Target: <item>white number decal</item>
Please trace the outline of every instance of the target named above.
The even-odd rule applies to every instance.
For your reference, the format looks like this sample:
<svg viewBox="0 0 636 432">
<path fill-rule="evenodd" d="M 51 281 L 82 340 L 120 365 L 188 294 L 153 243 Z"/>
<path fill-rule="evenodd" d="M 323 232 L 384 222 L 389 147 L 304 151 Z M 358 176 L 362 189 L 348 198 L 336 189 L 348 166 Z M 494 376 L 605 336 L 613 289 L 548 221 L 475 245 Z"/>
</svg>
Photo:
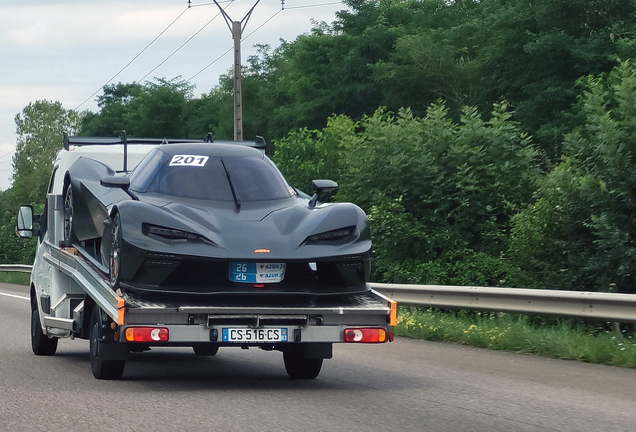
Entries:
<svg viewBox="0 0 636 432">
<path fill-rule="evenodd" d="M 190 155 L 174 155 L 170 162 L 169 166 L 190 166 L 203 167 L 206 163 L 209 158 L 208 156 Z"/>
</svg>

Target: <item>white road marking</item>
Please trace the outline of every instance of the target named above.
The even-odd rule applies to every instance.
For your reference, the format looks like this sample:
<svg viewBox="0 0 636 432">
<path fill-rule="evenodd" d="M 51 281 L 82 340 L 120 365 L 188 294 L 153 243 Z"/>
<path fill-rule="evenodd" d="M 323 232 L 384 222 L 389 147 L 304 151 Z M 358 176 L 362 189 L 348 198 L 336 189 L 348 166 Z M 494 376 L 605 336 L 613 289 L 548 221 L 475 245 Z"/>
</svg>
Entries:
<svg viewBox="0 0 636 432">
<path fill-rule="evenodd" d="M 29 297 L 17 295 L 5 293 L 0 292 L 0 295 L 16 298 L 27 300 L 31 300 L 30 299 Z"/>
</svg>

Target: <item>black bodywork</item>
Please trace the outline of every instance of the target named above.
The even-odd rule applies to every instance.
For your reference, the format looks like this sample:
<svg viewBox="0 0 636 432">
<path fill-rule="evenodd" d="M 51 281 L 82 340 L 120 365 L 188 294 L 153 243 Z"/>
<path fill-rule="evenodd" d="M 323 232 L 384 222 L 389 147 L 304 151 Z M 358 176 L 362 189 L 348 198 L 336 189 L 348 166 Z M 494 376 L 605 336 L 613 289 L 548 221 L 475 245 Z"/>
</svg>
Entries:
<svg viewBox="0 0 636 432">
<path fill-rule="evenodd" d="M 154 148 L 131 173 L 118 173 L 96 160 L 80 157 L 66 173 L 65 195 L 72 193 L 72 224 L 71 241 L 103 264 L 103 271 L 110 271 L 112 288 L 147 293 L 207 295 L 237 294 L 288 295 L 334 295 L 360 293 L 369 289 L 366 283 L 370 267 L 370 232 L 366 216 L 360 208 L 350 203 L 313 205 L 308 197 L 289 186 L 274 164 L 259 150 L 242 145 L 213 143 L 162 144 Z M 230 263 L 283 263 L 287 266 L 281 282 L 245 283 L 230 280 Z M 117 247 L 120 264 L 117 280 L 113 281 L 113 249 Z M 119 224 L 121 239 L 118 246 L 113 242 L 113 224 Z"/>
</svg>

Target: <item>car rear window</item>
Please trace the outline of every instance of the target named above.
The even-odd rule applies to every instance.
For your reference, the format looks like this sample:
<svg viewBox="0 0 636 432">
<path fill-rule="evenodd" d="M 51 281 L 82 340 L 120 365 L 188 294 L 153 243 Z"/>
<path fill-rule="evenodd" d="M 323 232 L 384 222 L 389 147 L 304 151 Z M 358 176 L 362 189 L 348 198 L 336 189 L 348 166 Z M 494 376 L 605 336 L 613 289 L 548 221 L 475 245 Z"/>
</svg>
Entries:
<svg viewBox="0 0 636 432">
<path fill-rule="evenodd" d="M 282 175 L 269 159 L 261 157 L 242 156 L 218 157 L 199 155 L 169 155 L 158 149 L 154 149 L 139 165 L 131 175 L 131 189 L 136 192 L 143 193 L 147 192 L 188 198 L 219 201 L 234 201 L 228 173 L 239 201 L 256 201 L 286 198 L 295 194 Z"/>
</svg>

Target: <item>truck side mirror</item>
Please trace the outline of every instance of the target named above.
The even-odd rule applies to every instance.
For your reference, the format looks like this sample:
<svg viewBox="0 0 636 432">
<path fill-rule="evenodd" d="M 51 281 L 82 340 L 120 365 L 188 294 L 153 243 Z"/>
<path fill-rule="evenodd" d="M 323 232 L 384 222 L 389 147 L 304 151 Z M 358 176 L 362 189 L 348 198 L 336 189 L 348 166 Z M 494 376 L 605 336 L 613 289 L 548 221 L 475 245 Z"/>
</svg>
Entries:
<svg viewBox="0 0 636 432">
<path fill-rule="evenodd" d="M 16 232 L 19 237 L 24 238 L 32 238 L 35 234 L 39 234 L 33 228 L 34 221 L 33 208 L 30 206 L 23 205 L 25 206 L 20 206 L 17 217 L 17 221 Z"/>
</svg>

